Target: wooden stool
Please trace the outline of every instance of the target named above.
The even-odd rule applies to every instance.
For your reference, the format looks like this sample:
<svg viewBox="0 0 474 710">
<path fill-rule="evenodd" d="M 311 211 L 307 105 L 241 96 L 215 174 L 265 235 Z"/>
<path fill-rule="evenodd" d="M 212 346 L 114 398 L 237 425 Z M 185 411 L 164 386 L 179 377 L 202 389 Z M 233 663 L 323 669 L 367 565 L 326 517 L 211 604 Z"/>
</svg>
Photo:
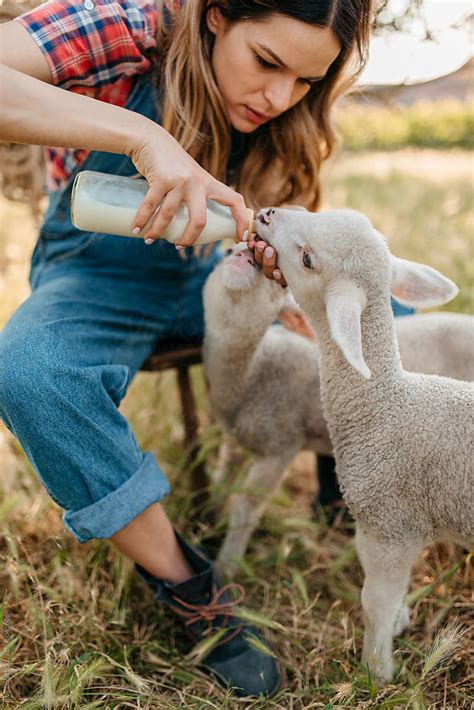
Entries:
<svg viewBox="0 0 474 710">
<path fill-rule="evenodd" d="M 140 371 L 157 372 L 173 368 L 176 369 L 181 402 L 182 416 L 185 434 L 184 440 L 187 453 L 186 462 L 192 466 L 190 475 L 192 492 L 196 495 L 196 500 L 200 503 L 207 502 L 207 493 L 208 481 L 203 461 L 193 466 L 192 463 L 198 452 L 197 436 L 198 432 L 198 419 L 196 409 L 196 404 L 189 373 L 189 367 L 195 364 L 202 363 L 202 340 L 164 339 L 158 343 L 156 351 L 142 364 Z"/>
</svg>

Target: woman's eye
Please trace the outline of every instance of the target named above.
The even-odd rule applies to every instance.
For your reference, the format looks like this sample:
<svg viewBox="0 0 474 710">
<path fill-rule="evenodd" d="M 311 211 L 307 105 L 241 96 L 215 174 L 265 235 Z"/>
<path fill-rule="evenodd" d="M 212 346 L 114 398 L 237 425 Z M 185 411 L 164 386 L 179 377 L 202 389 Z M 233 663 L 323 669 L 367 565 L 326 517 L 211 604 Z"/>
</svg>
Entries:
<svg viewBox="0 0 474 710">
<path fill-rule="evenodd" d="M 268 69 L 277 68 L 276 65 L 269 62 L 264 59 L 264 58 L 257 54 L 255 54 L 256 59 L 261 66 Z"/>
<path fill-rule="evenodd" d="M 259 54 L 255 53 L 255 58 L 259 64 L 263 67 L 267 69 L 279 69 L 279 66 L 268 61 L 263 58 Z M 298 80 L 311 88 L 322 80 L 320 79 L 312 81 L 307 79 L 302 78 Z"/>
<path fill-rule="evenodd" d="M 311 256 L 308 252 L 304 251 L 302 261 L 303 259 L 303 264 L 306 268 L 310 269 L 314 269 L 312 262 Z"/>
</svg>

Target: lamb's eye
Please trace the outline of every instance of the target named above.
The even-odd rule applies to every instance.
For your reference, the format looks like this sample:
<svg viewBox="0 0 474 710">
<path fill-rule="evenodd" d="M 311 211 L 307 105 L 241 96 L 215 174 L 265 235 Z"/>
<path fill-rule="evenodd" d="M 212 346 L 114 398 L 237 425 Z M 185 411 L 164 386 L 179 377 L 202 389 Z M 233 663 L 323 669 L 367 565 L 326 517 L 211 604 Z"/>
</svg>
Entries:
<svg viewBox="0 0 474 710">
<path fill-rule="evenodd" d="M 233 249 L 232 248 L 228 248 L 225 253 L 225 256 L 228 256 L 232 254 L 233 253 Z"/>
<path fill-rule="evenodd" d="M 314 268 L 310 254 L 304 250 L 302 260 L 305 267 L 309 269 L 313 269 Z"/>
</svg>

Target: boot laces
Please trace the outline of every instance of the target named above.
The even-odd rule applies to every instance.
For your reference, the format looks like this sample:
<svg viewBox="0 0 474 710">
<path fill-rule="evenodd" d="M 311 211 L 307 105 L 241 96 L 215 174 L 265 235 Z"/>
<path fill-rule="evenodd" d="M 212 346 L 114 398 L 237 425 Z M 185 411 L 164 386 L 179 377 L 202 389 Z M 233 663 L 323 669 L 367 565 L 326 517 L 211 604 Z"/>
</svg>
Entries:
<svg viewBox="0 0 474 710">
<path fill-rule="evenodd" d="M 242 602 L 245 596 L 245 591 L 243 586 L 237 583 L 232 582 L 222 586 L 218 591 L 215 585 L 213 587 L 213 596 L 207 604 L 192 604 L 187 602 L 176 596 L 172 597 L 178 602 L 180 606 L 185 608 L 174 607 L 175 612 L 186 619 L 183 623 L 187 627 L 198 621 L 208 621 L 208 627 L 204 633 L 204 635 L 212 633 L 212 622 L 219 616 L 224 616 L 223 626 L 225 626 L 235 606 Z M 237 598 L 226 601 L 220 601 L 221 596 L 231 588 L 236 589 L 239 595 Z M 242 627 L 238 627 L 230 634 L 225 637 L 221 643 L 228 641 L 239 633 Z"/>
</svg>

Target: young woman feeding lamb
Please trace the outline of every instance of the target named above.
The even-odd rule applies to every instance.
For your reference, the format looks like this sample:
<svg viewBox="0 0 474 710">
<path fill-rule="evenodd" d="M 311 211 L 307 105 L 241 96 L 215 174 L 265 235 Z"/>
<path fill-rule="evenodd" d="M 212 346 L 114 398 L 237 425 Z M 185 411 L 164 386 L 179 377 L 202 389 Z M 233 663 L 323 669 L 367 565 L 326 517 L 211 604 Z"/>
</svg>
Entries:
<svg viewBox="0 0 474 710">
<path fill-rule="evenodd" d="M 80 542 L 105 537 L 134 561 L 159 602 L 183 620 L 193 606 L 194 622 L 187 625 L 195 645 L 216 632 L 224 635 L 204 660 L 204 667 L 221 685 L 242 696 L 274 695 L 283 681 L 277 658 L 248 640 L 261 632 L 228 611 L 231 599 L 210 561 L 176 532 L 161 504 L 171 489 L 164 471 L 151 452 L 143 452 L 118 407 L 141 364 L 165 337 L 202 336 L 202 285 L 220 256 L 218 247 L 206 259 L 189 248 L 185 261 L 171 245 L 159 239 L 182 202 L 189 210 L 189 220 L 178 246 L 192 247 L 206 223 L 206 198 L 231 206 L 240 238 L 247 225 L 246 206 L 297 201 L 315 209 L 320 195 L 320 165 L 332 152 L 334 141 L 330 111 L 336 97 L 357 75 L 366 61 L 372 0 L 261 1 L 231 0 L 51 0 L 0 26 L 0 71 L 2 90 L 0 140 L 48 146 L 49 203 L 33 256 L 31 275 L 32 294 L 13 316 L 0 336 L 0 416 L 21 444 L 51 497 L 64 511 L 64 524 Z M 78 231 L 70 222 L 70 195 L 75 174 L 85 169 L 130 176 L 138 171 L 150 185 L 132 226 L 146 241 Z M 273 276 L 274 253 L 264 260 L 269 277 Z M 153 214 L 151 228 L 142 231 Z"/>
</svg>

